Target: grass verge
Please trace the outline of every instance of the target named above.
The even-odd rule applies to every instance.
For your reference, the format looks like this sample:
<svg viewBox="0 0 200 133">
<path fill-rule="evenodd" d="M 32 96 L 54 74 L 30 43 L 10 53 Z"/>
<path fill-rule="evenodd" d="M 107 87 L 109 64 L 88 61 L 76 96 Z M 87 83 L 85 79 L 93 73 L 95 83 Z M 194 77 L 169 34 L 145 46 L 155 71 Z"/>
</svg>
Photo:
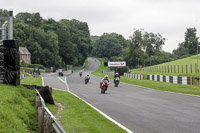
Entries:
<svg viewBox="0 0 200 133">
<path fill-rule="evenodd" d="M 158 90 L 165 91 L 180 93 L 188 94 L 199 95 L 200 95 L 200 88 L 199 86 L 189 85 L 174 84 L 170 83 L 156 81 L 144 80 L 140 80 L 129 78 L 128 78 L 121 76 L 121 82 L 122 82 L 135 85 L 141 86 Z M 99 58 L 95 58 L 97 59 L 102 62 L 101 63 L 101 64 L 99 68 L 94 72 L 91 73 L 97 76 L 103 77 L 105 74 L 102 73 L 102 70 L 106 70 L 108 68 L 103 66 L 103 61 L 105 61 L 106 60 Z M 113 79 L 113 77 L 109 75 L 109 78 L 112 79 Z"/>
<path fill-rule="evenodd" d="M 32 85 L 36 85 L 41 86 L 42 85 L 42 81 L 41 76 L 37 75 L 35 76 L 37 77 L 34 77 L 30 74 L 22 72 L 25 74 L 25 78 L 23 79 L 21 79 L 20 83 L 23 84 Z"/>
<path fill-rule="evenodd" d="M 38 126 L 36 118 L 35 101 L 35 92 L 24 87 L 20 86 L 15 87 L 10 85 L 0 84 L 0 132 L 3 133 L 16 133 L 14 132 L 25 133 L 27 132 L 32 133 L 37 133 L 38 131 Z"/>
<path fill-rule="evenodd" d="M 73 73 L 79 72 L 81 70 L 87 67 L 88 65 L 88 60 L 86 59 L 84 63 L 84 65 L 82 69 L 81 67 L 83 66 L 77 66 L 73 67 L 73 71 L 74 69 Z"/>
<path fill-rule="evenodd" d="M 64 105 L 65 106 L 63 110 L 60 112 L 61 116 L 61 123 L 63 127 L 67 132 L 74 133 L 80 133 L 78 132 L 85 133 L 102 133 L 106 132 L 113 133 L 125 133 L 126 131 L 122 129 L 104 117 L 99 113 L 95 110 L 93 109 L 82 101 L 77 98 L 71 94 L 67 92 L 57 91 L 59 90 L 53 90 L 53 96 L 55 100 L 56 101 Z"/>
</svg>

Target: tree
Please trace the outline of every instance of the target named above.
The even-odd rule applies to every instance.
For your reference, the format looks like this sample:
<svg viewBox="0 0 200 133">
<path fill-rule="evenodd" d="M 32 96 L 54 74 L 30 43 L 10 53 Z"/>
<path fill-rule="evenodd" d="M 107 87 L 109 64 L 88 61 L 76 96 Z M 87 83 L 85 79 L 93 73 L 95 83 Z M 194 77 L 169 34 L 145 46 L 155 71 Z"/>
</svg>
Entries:
<svg viewBox="0 0 200 133">
<path fill-rule="evenodd" d="M 177 57 L 175 58 L 183 58 L 187 57 L 191 55 L 193 55 L 197 53 L 197 45 L 199 48 L 198 44 L 199 46 L 199 40 L 198 42 L 199 37 L 196 36 L 196 28 L 187 28 L 186 32 L 185 33 L 185 38 L 184 42 L 180 43 L 179 44 L 178 48 L 173 50 L 173 54 Z"/>
<path fill-rule="evenodd" d="M 187 28 L 187 31 L 185 33 L 185 38 L 184 47 L 189 49 L 188 50 L 188 51 L 190 55 L 192 55 L 196 54 L 197 49 L 197 45 L 200 43 L 198 41 L 199 37 L 196 37 L 196 32 L 197 32 L 196 28 Z"/>
<path fill-rule="evenodd" d="M 189 56 L 189 49 L 184 46 L 185 43 L 183 41 L 181 44 L 180 42 L 178 48 L 173 50 L 173 54 L 178 58 L 184 58 Z"/>
<path fill-rule="evenodd" d="M 160 51 L 162 48 L 162 44 L 163 46 L 165 42 L 165 38 L 164 38 L 159 34 L 149 33 L 145 32 L 145 34 L 143 36 L 143 48 L 150 58 L 151 55 L 155 55 L 153 54 L 157 51 Z"/>
<path fill-rule="evenodd" d="M 123 38 L 124 37 L 115 33 L 107 34 L 109 33 L 105 33 L 97 40 L 96 40 L 93 47 L 94 47 L 94 52 L 96 56 L 101 57 L 106 57 L 110 59 L 113 56 L 119 56 L 122 52 L 123 47 L 122 45 L 126 46 L 126 40 Z"/>
<path fill-rule="evenodd" d="M 136 68 L 136 63 L 137 65 L 139 61 L 139 64 L 144 65 L 144 60 L 147 56 L 147 54 L 142 50 L 143 42 L 143 38 L 142 31 L 140 30 L 135 30 L 133 34 L 128 41 L 128 45 L 126 49 L 123 54 L 123 56 L 125 60 L 129 66 L 135 66 Z"/>
<path fill-rule="evenodd" d="M 77 54 L 76 53 L 76 57 L 77 59 L 80 64 L 83 64 L 88 55 L 91 51 L 91 46 L 92 48 L 91 44 L 90 35 L 88 26 L 86 22 L 83 22 L 73 19 L 69 21 L 69 27 L 71 38 L 71 42 L 75 45 L 77 49 L 75 49 Z"/>
<path fill-rule="evenodd" d="M 143 30 L 135 30 L 133 34 L 128 41 L 128 47 L 124 50 L 123 51 L 123 56 L 129 66 L 136 66 L 139 62 L 139 64 L 144 66 L 149 65 L 151 64 L 152 56 L 153 55 L 154 55 L 154 59 L 156 58 L 158 59 L 157 62 L 154 62 L 155 64 L 161 62 L 165 61 L 163 60 L 158 56 L 159 54 L 163 54 L 164 56 L 164 52 L 162 52 L 162 44 L 163 46 L 165 42 L 165 38 L 164 38 L 159 34 L 150 33 L 146 32 L 144 34 Z"/>
<path fill-rule="evenodd" d="M 42 23 L 42 19 L 40 15 L 40 13 L 36 13 L 32 14 L 31 20 L 31 24 L 36 27 L 40 27 Z"/>
</svg>

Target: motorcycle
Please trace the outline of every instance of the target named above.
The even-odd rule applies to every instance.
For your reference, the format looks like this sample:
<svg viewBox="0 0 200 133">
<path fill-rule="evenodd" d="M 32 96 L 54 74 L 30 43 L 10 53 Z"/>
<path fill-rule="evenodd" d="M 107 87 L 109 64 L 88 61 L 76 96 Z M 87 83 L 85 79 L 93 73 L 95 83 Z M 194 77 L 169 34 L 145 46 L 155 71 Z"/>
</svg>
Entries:
<svg viewBox="0 0 200 133">
<path fill-rule="evenodd" d="M 82 76 L 82 72 L 79 73 L 80 77 Z"/>
<path fill-rule="evenodd" d="M 119 77 L 116 77 L 114 80 L 115 87 L 117 87 L 119 83 L 120 79 Z"/>
<path fill-rule="evenodd" d="M 106 89 L 107 90 L 109 83 L 107 80 L 105 80 L 102 82 L 101 89 L 101 93 L 105 93 Z"/>
<path fill-rule="evenodd" d="M 89 81 L 89 78 L 85 78 L 85 83 L 86 85 Z"/>
</svg>

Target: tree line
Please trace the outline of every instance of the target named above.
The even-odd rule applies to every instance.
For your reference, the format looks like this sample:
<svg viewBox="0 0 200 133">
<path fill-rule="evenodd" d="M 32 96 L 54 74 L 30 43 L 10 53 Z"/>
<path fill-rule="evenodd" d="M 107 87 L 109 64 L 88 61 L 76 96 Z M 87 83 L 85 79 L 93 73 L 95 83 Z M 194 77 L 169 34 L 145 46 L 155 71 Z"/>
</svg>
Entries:
<svg viewBox="0 0 200 133">
<path fill-rule="evenodd" d="M 73 20 L 63 19 L 57 21 L 51 18 L 45 19 L 40 16 L 40 13 L 30 13 L 24 12 L 26 13 L 18 13 L 14 18 L 14 39 L 18 40 L 20 46 L 26 46 L 29 51 L 30 51 L 31 55 L 31 60 L 33 64 L 41 64 L 47 67 L 51 67 L 52 66 L 58 68 L 62 68 L 66 65 L 73 65 L 77 66 L 82 65 L 90 52 L 92 48 L 91 45 L 90 35 L 88 26 L 86 22 L 82 22 L 78 20 L 72 19 Z M 7 11 L 1 9 L 0 16 L 5 16 Z"/>
<path fill-rule="evenodd" d="M 134 30 L 133 34 L 127 40 L 121 35 L 114 33 L 109 33 L 111 34 L 105 33 L 100 37 L 96 36 L 91 36 L 92 44 L 93 48 L 92 53 L 93 56 L 102 57 L 106 58 L 111 61 L 122 61 L 122 60 L 126 61 L 128 66 L 132 66 L 134 68 L 138 68 L 138 67 L 155 65 L 175 60 L 197 54 L 197 48 L 199 48 L 199 43 L 198 39 L 200 38 L 196 36 L 197 31 L 196 28 L 187 28 L 185 34 L 185 40 L 179 44 L 178 48 L 174 49 L 172 53 L 167 52 L 162 49 L 162 46 L 165 45 L 166 38 L 162 37 L 158 32 L 157 34 L 150 32 L 146 32 L 142 29 L 138 29 Z"/>
<path fill-rule="evenodd" d="M 197 32 L 196 28 L 187 28 L 185 34 L 185 40 L 179 44 L 178 48 L 172 51 L 172 53 L 166 52 L 161 48 L 165 43 L 166 39 L 158 33 L 146 32 L 142 29 L 135 29 L 129 39 L 125 39 L 122 35 L 115 33 L 105 33 L 100 36 L 91 36 L 89 30 L 88 23 L 73 19 L 72 20 L 64 19 L 57 21 L 52 18 L 45 19 L 40 16 L 40 13 L 18 13 L 14 18 L 14 38 L 18 40 L 20 46 L 26 46 L 30 52 L 32 56 L 31 60 L 33 64 L 41 64 L 47 67 L 51 67 L 62 68 L 66 65 L 76 65 L 74 66 L 82 65 L 88 56 L 101 57 L 106 58 L 111 61 L 126 61 L 128 66 L 137 67 L 154 65 L 186 57 L 197 54 L 197 47 L 199 47 L 199 43 L 198 38 L 196 34 Z M 6 16 L 7 10 L 0 9 L 0 16 Z"/>
</svg>

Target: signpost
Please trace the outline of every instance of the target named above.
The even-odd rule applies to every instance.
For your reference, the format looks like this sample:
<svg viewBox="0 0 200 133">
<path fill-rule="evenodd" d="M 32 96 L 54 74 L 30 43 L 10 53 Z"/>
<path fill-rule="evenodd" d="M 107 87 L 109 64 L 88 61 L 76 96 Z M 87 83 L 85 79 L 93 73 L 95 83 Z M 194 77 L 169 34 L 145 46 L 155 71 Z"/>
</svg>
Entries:
<svg viewBox="0 0 200 133">
<path fill-rule="evenodd" d="M 108 62 L 108 67 L 115 67 L 115 74 L 117 72 L 121 75 L 125 72 L 127 72 L 126 63 L 125 61 L 120 61 L 122 62 Z"/>
<path fill-rule="evenodd" d="M 126 66 L 126 62 L 124 61 L 120 62 L 108 62 L 108 67 L 121 67 L 119 66 L 123 67 Z"/>
</svg>

